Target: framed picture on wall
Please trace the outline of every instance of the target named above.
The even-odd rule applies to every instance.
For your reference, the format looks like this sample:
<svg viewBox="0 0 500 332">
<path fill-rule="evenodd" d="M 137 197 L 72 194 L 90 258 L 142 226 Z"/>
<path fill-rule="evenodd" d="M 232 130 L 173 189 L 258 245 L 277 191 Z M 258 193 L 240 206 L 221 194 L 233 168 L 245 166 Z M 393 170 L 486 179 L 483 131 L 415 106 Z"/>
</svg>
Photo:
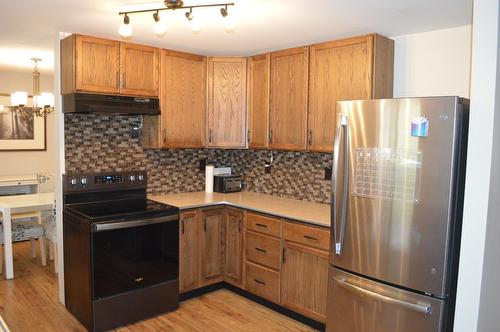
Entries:
<svg viewBox="0 0 500 332">
<path fill-rule="evenodd" d="M 15 109 L 6 105 L 10 105 L 10 94 L 0 94 L 0 151 L 42 151 L 46 150 L 46 121 L 45 117 L 29 116 L 16 111 Z M 29 97 L 28 102 L 30 107 L 32 104 L 32 97 Z"/>
</svg>

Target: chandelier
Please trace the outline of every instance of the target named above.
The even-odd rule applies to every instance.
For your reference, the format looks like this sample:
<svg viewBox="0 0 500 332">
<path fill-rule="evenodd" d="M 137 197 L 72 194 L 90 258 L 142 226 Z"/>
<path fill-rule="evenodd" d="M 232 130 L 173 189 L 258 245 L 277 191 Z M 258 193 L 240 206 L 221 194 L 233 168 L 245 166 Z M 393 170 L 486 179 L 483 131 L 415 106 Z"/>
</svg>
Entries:
<svg viewBox="0 0 500 332">
<path fill-rule="evenodd" d="M 197 33 L 201 30 L 201 26 L 198 20 L 194 20 L 193 9 L 195 8 L 220 7 L 220 11 L 221 15 L 224 20 L 225 30 L 228 32 L 234 32 L 237 23 L 231 18 L 227 16 L 229 15 L 228 8 L 230 6 L 234 6 L 234 3 L 205 4 L 185 6 L 182 0 L 165 0 L 164 3 L 165 7 L 153 9 L 135 10 L 134 11 L 120 12 L 119 15 L 124 17 L 119 29 L 119 35 L 125 39 L 129 39 L 132 35 L 132 27 L 130 23 L 130 14 L 134 14 L 152 12 L 153 14 L 153 27 L 154 33 L 158 36 L 164 35 L 167 30 L 167 26 L 160 19 L 160 11 L 169 10 L 175 10 L 186 9 L 185 15 L 190 25 L 193 32 Z"/>
<path fill-rule="evenodd" d="M 33 79 L 33 106 L 28 106 L 28 93 L 23 91 L 18 91 L 11 93 L 11 100 L 12 108 L 24 116 L 31 118 L 34 116 L 45 117 L 49 114 L 54 111 L 54 96 L 52 93 L 44 92 L 40 93 L 40 73 L 36 64 L 42 59 L 36 58 L 30 58 L 34 62 Z"/>
</svg>

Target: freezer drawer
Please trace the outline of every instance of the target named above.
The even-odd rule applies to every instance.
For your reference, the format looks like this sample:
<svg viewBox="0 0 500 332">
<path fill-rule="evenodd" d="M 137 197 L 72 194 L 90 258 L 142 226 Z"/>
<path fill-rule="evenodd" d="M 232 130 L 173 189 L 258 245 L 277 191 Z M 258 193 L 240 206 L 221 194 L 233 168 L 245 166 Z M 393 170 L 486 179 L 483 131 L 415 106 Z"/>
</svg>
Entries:
<svg viewBox="0 0 500 332">
<path fill-rule="evenodd" d="M 399 289 L 382 284 L 334 269 L 330 267 L 329 274 L 326 332 L 440 332 L 444 305 L 444 301 Z"/>
</svg>

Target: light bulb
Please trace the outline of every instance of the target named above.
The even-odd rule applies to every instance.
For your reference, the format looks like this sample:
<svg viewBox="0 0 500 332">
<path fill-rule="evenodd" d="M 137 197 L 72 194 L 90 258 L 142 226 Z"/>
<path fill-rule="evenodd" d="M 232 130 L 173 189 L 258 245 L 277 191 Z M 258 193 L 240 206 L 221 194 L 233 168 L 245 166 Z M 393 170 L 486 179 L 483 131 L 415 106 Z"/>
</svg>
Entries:
<svg viewBox="0 0 500 332">
<path fill-rule="evenodd" d="M 163 24 L 160 22 L 155 22 L 154 25 L 154 33 L 159 37 L 163 36 L 166 32 L 167 31 L 167 27 Z"/>
<path fill-rule="evenodd" d="M 201 31 L 202 27 L 202 25 L 200 21 L 198 20 L 194 20 L 194 19 L 190 21 L 190 27 L 194 34 L 195 33 L 199 33 Z"/>
<path fill-rule="evenodd" d="M 40 96 L 38 97 L 38 101 L 39 107 L 54 107 L 54 95 L 51 93 L 46 92 L 42 92 Z"/>
<path fill-rule="evenodd" d="M 120 26 L 118 31 L 121 37 L 125 39 L 127 39 L 131 38 L 132 34 L 132 28 L 130 24 L 130 20 L 128 16 L 129 15 L 125 15 L 123 22 Z"/>
<path fill-rule="evenodd" d="M 154 22 L 153 29 L 155 34 L 159 37 L 163 36 L 166 32 L 167 30 L 167 26 L 161 22 L 160 17 L 158 12 L 157 11 L 154 15 L 153 13 Z"/>
<path fill-rule="evenodd" d="M 18 91 L 11 94 L 11 102 L 13 106 L 26 106 L 27 104 L 28 96 L 27 92 Z"/>
<path fill-rule="evenodd" d="M 0 113 L 2 113 L 6 112 L 5 106 L 1 104 L 0 105 Z"/>
<path fill-rule="evenodd" d="M 227 33 L 231 33 L 235 31 L 237 26 L 237 20 L 233 17 L 235 16 L 224 17 L 224 26 L 225 30 Z"/>
</svg>

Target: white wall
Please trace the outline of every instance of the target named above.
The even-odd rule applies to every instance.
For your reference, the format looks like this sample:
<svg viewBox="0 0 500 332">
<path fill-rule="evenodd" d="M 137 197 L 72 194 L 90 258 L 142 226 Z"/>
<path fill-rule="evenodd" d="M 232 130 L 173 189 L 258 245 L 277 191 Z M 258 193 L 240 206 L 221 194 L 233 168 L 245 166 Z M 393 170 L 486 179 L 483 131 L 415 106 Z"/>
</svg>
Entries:
<svg viewBox="0 0 500 332">
<path fill-rule="evenodd" d="M 392 37 L 395 41 L 394 88 L 394 97 L 422 96 L 453 95 L 469 98 L 471 38 L 471 25 L 432 31 L 408 35 Z"/>
<path fill-rule="evenodd" d="M 500 178 L 500 115 L 499 34 L 499 24 L 500 10 L 498 0 L 475 0 L 473 12 L 473 35 L 470 118 L 466 186 L 462 237 L 455 322 L 455 332 L 498 331 L 500 325 L 499 302 L 500 266 L 499 262 L 500 246 L 500 204 L 499 200 Z"/>
<path fill-rule="evenodd" d="M 53 174 L 55 173 L 56 165 L 54 155 L 55 151 L 54 149 L 56 142 L 54 114 L 50 114 L 47 118 L 46 132 L 47 136 L 47 151 L 8 152 L 0 151 L 0 175 L 27 174 L 34 174 L 38 172 Z M 31 94 L 33 85 L 31 72 L 27 71 L 10 71 L 3 68 L 0 71 L 0 93 L 5 94 L 9 94 L 14 91 L 26 91 Z M 41 91 L 53 92 L 53 74 L 42 73 L 40 85 Z"/>
</svg>

